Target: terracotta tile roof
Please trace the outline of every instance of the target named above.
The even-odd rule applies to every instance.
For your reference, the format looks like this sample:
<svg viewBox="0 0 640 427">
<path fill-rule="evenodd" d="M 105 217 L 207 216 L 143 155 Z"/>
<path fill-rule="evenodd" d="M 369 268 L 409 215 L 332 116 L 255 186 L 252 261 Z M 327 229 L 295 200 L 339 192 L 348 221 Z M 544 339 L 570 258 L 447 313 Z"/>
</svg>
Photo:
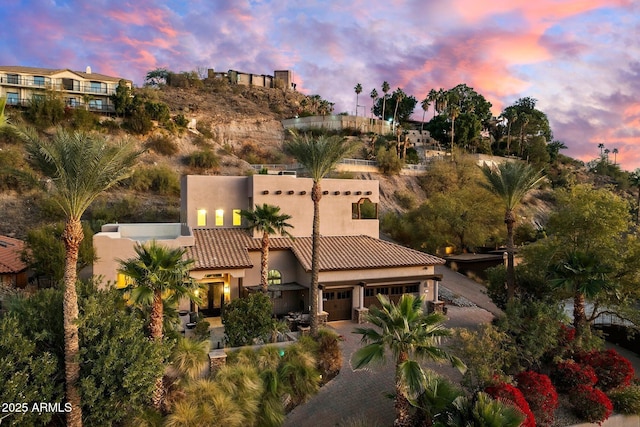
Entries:
<svg viewBox="0 0 640 427">
<path fill-rule="evenodd" d="M 22 250 L 24 249 L 25 243 L 20 240 L 4 236 L 0 236 L 0 274 L 9 274 L 18 273 L 25 270 L 27 266 L 20 258 Z"/>
<path fill-rule="evenodd" d="M 322 236 L 320 242 L 320 271 L 401 267 L 444 264 L 444 259 L 389 242 L 368 236 Z M 311 265 L 312 237 L 303 237 L 295 239 L 292 250 L 298 260 L 306 271 L 311 271 Z"/>
<path fill-rule="evenodd" d="M 389 242 L 366 236 L 322 236 L 320 243 L 321 250 L 320 271 L 380 268 L 445 264 L 443 259 Z M 251 237 L 246 229 L 194 229 L 195 245 L 186 249 L 188 256 L 196 260 L 195 269 L 236 268 L 249 268 L 253 266 L 248 255 L 249 251 L 260 250 L 260 239 Z M 311 270 L 311 257 L 312 237 L 299 237 L 294 240 L 286 238 L 271 238 L 271 249 L 290 249 L 307 272 Z"/>
<path fill-rule="evenodd" d="M 67 70 L 81 76 L 86 79 L 100 81 L 106 81 L 119 82 L 120 77 L 109 76 L 97 73 L 88 73 L 81 71 L 76 71 L 68 69 L 54 69 L 34 67 L 16 66 L 0 66 L 0 71 L 5 72 L 37 75 L 48 76 L 56 74 Z"/>
</svg>

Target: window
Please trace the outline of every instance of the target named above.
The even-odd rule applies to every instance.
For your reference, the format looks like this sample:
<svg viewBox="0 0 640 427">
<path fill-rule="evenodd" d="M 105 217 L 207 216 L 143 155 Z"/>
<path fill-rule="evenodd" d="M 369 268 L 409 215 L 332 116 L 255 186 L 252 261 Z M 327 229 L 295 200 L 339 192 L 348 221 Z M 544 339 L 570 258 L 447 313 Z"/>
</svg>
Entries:
<svg viewBox="0 0 640 427">
<path fill-rule="evenodd" d="M 18 93 L 14 92 L 7 92 L 7 99 L 6 103 L 9 105 L 16 105 L 20 102 L 19 101 Z"/>
<path fill-rule="evenodd" d="M 17 74 L 7 74 L 6 79 L 7 83 L 10 84 L 18 84 L 19 82 L 19 75 Z"/>
<path fill-rule="evenodd" d="M 33 80 L 33 84 L 36 86 L 44 86 L 45 84 L 45 78 L 42 76 L 34 76 Z"/>
<path fill-rule="evenodd" d="M 242 211 L 239 209 L 234 209 L 233 212 L 233 226 L 241 226 L 242 224 L 242 218 L 240 212 Z"/>
<path fill-rule="evenodd" d="M 341 291 L 337 292 L 337 299 L 351 299 L 352 290 L 347 290 L 345 291 Z"/>
<path fill-rule="evenodd" d="M 106 92 L 104 83 L 92 81 L 91 83 L 90 81 L 90 89 L 89 91 L 93 93 L 101 93 Z"/>
<path fill-rule="evenodd" d="M 352 204 L 352 219 L 378 219 L 378 208 L 377 204 L 372 202 L 368 198 L 364 198 L 355 203 Z"/>
<path fill-rule="evenodd" d="M 417 293 L 419 290 L 419 285 L 407 285 L 406 288 L 405 292 L 408 293 Z"/>
<path fill-rule="evenodd" d="M 215 225 L 218 226 L 224 226 L 224 210 L 220 209 L 217 209 L 215 212 Z"/>
<path fill-rule="evenodd" d="M 76 107 L 78 104 L 78 102 L 76 98 L 75 98 L 72 97 L 67 99 L 67 105 L 71 107 Z"/>
<path fill-rule="evenodd" d="M 274 269 L 268 271 L 267 279 L 268 285 L 278 285 L 282 284 L 282 276 L 280 271 Z"/>
<path fill-rule="evenodd" d="M 207 213 L 206 209 L 198 209 L 197 212 L 197 226 L 200 227 L 206 227 L 207 223 Z"/>
<path fill-rule="evenodd" d="M 98 100 L 91 100 L 89 101 L 89 105 L 90 109 L 97 110 L 102 110 L 103 106 L 103 100 Z"/>
<path fill-rule="evenodd" d="M 403 287 L 401 286 L 395 286 L 391 288 L 391 295 L 402 295 L 403 293 Z"/>
</svg>

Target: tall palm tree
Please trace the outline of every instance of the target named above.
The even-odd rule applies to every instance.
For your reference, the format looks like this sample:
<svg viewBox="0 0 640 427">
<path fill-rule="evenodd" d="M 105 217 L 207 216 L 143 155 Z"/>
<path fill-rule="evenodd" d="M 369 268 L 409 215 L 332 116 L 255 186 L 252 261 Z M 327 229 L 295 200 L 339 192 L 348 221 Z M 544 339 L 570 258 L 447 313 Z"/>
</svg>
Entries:
<svg viewBox="0 0 640 427">
<path fill-rule="evenodd" d="M 437 112 L 436 105 L 438 98 L 438 93 L 435 89 L 431 89 L 428 94 L 426 99 L 432 104 L 434 105 L 433 117 L 435 118 L 436 112 Z"/>
<path fill-rule="evenodd" d="M 454 161 L 454 153 L 455 143 L 454 139 L 455 133 L 455 122 L 456 118 L 460 115 L 460 107 L 456 104 L 451 104 L 448 110 L 449 116 L 451 120 L 451 161 Z"/>
<path fill-rule="evenodd" d="M 421 102 L 421 106 L 423 110 L 423 116 L 422 120 L 420 133 L 422 134 L 424 125 L 425 117 L 425 115 L 429 107 L 431 102 L 429 98 L 429 96 L 428 96 Z"/>
<path fill-rule="evenodd" d="M 404 293 L 397 304 L 390 302 L 387 296 L 378 293 L 377 297 L 381 308 L 372 305 L 366 319 L 376 327 L 360 327 L 355 329 L 354 333 L 362 335 L 362 343 L 366 345 L 355 352 L 352 357 L 352 366 L 356 369 L 362 368 L 372 362 L 385 361 L 385 351 L 390 350 L 395 359 L 395 404 L 396 418 L 394 426 L 411 426 L 410 405 L 409 398 L 419 395 L 426 381 L 426 376 L 420 365 L 418 360 L 429 360 L 439 362 L 447 361 L 462 371 L 466 369 L 463 363 L 440 346 L 440 339 L 451 334 L 450 330 L 444 327 L 444 317 L 438 313 L 425 314 L 423 310 L 423 299 Z"/>
<path fill-rule="evenodd" d="M 354 88 L 356 95 L 356 112 L 355 116 L 357 117 L 358 115 L 358 108 L 359 104 L 358 99 L 360 92 L 361 94 L 363 89 L 361 84 L 359 83 L 358 82 Z"/>
<path fill-rule="evenodd" d="M 387 94 L 390 89 L 390 84 L 386 81 L 384 81 L 381 88 L 384 95 L 383 96 L 383 101 L 382 116 L 382 120 L 386 120 L 385 115 L 385 108 L 386 104 Z"/>
<path fill-rule="evenodd" d="M 285 149 L 305 167 L 313 181 L 311 196 L 314 207 L 312 239 L 312 267 L 310 289 L 310 302 L 311 308 L 310 319 L 311 335 L 316 336 L 318 332 L 318 284 L 320 249 L 319 245 L 320 239 L 320 215 L 319 204 L 322 197 L 321 181 L 336 165 L 339 161 L 351 152 L 355 147 L 355 143 L 348 141 L 343 137 L 322 135 L 313 139 L 306 134 L 300 135 L 292 131 L 292 139 L 285 143 Z"/>
<path fill-rule="evenodd" d="M 604 157 L 607 163 L 608 163 L 609 159 L 609 155 L 610 151 L 607 147 L 605 150 L 604 148 Z"/>
<path fill-rule="evenodd" d="M 80 132 L 69 133 L 59 128 L 51 139 L 41 139 L 34 129 L 20 131 L 19 135 L 23 139 L 32 165 L 52 180 L 54 200 L 64 213 L 66 220 L 62 237 L 65 248 L 65 262 L 63 279 L 64 287 L 64 301 L 63 308 L 66 398 L 72 409 L 67 415 L 67 424 L 74 427 L 82 425 L 81 401 L 77 386 L 80 371 L 79 366 L 78 307 L 76 287 L 78 255 L 80 244 L 84 236 L 81 217 L 89 206 L 101 193 L 129 176 L 140 153 L 130 143 L 108 144 L 104 137 Z"/>
<path fill-rule="evenodd" d="M 376 89 L 375 88 L 371 91 L 370 96 L 372 100 L 371 118 L 373 118 L 373 112 L 375 105 L 375 101 L 376 101 L 378 97 L 378 93 Z"/>
<path fill-rule="evenodd" d="M 617 155 L 619 151 L 617 148 L 614 148 L 612 151 L 612 152 L 614 155 L 614 165 L 618 164 L 617 163 Z"/>
<path fill-rule="evenodd" d="M 507 119 L 508 124 L 507 125 L 507 143 L 506 154 L 508 155 L 510 154 L 511 134 L 511 130 L 513 123 L 517 120 L 518 116 L 516 110 L 512 108 L 506 110 L 503 116 Z"/>
<path fill-rule="evenodd" d="M 404 92 L 399 87 L 396 92 L 394 94 L 396 97 L 396 103 L 394 111 L 393 122 L 394 126 L 396 126 L 396 117 L 399 105 L 403 100 L 405 96 Z"/>
<path fill-rule="evenodd" d="M 598 144 L 598 148 L 599 148 L 601 153 L 600 155 L 602 158 L 603 154 L 603 151 L 605 146 L 604 143 L 600 143 Z"/>
<path fill-rule="evenodd" d="M 149 332 L 151 338 L 158 341 L 162 340 L 164 335 L 163 324 L 165 315 L 164 310 L 164 305 L 175 306 L 181 298 L 186 297 L 198 303 L 196 292 L 199 288 L 198 284 L 190 278 L 190 269 L 194 261 L 189 259 L 183 259 L 187 249 L 181 248 L 169 248 L 154 241 L 143 244 L 138 244 L 134 247 L 137 256 L 126 260 L 120 260 L 120 267 L 117 271 L 128 277 L 130 283 L 124 290 L 134 305 L 145 307 L 150 307 Z M 164 398 L 164 391 L 162 377 L 156 379 L 156 387 L 151 401 L 156 409 L 160 409 Z"/>
<path fill-rule="evenodd" d="M 542 171 L 534 170 L 530 165 L 520 162 L 504 162 L 493 168 L 485 165 L 482 170 L 488 182 L 482 183 L 483 187 L 497 195 L 502 201 L 505 208 L 505 222 L 507 229 L 507 272 L 506 276 L 507 286 L 507 300 L 511 300 L 515 294 L 514 242 L 514 225 L 516 221 L 515 210 L 527 193 L 541 185 L 545 179 Z"/>
<path fill-rule="evenodd" d="M 269 236 L 277 233 L 282 236 L 293 237 L 286 229 L 293 227 L 287 222 L 292 216 L 285 214 L 280 214 L 280 207 L 269 205 L 265 203 L 261 206 L 256 205 L 255 210 L 243 210 L 239 213 L 249 222 L 249 230 L 256 230 L 262 233 L 261 250 L 261 291 L 266 294 L 268 291 L 268 262 L 270 243 Z"/>
</svg>

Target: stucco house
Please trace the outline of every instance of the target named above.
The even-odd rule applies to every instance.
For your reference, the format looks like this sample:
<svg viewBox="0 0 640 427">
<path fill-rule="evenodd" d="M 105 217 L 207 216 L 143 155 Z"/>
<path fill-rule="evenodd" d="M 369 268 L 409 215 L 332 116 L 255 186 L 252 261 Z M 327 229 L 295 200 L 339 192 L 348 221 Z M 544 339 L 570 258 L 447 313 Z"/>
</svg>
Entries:
<svg viewBox="0 0 640 427">
<path fill-rule="evenodd" d="M 199 309 L 209 316 L 219 316 L 223 303 L 257 290 L 260 282 L 260 234 L 249 232 L 240 214 L 240 209 L 248 209 L 264 203 L 279 206 L 282 212 L 291 216 L 293 239 L 274 236 L 271 240 L 269 260 L 269 289 L 277 315 L 294 311 L 309 312 L 309 289 L 311 278 L 311 260 L 313 204 L 310 198 L 312 179 L 285 175 L 221 176 L 189 176 L 181 177 L 181 224 L 107 224 L 93 238 L 98 259 L 94 264 L 94 275 L 101 275 L 107 281 L 123 283 L 124 278 L 117 275 L 118 260 L 133 257 L 135 243 L 154 239 L 173 247 L 186 247 L 188 257 L 196 260 L 191 275 L 201 282 L 208 291 Z M 331 321 L 349 319 L 359 321 L 366 308 L 377 301 L 376 294 L 381 293 L 397 300 L 403 293 L 426 295 L 428 300 L 435 299 L 438 277 L 434 272 L 434 265 L 445 263 L 440 258 L 380 239 L 378 218 L 379 188 L 378 180 L 326 179 L 322 181 L 323 198 L 320 202 L 321 238 L 319 307 L 321 318 Z M 181 309 L 194 309 L 186 302 L 181 305 Z"/>
<path fill-rule="evenodd" d="M 18 66 L 0 66 L 0 97 L 6 97 L 7 105 L 26 106 L 31 102 L 39 97 L 44 97 L 46 89 L 61 92 L 66 106 L 74 108 L 86 108 L 91 111 L 103 113 L 111 113 L 115 111 L 114 106 L 109 97 L 115 92 L 120 80 L 124 80 L 128 86 L 132 88 L 132 81 L 119 77 L 114 77 L 92 72 L 89 66 L 84 72 L 67 69 L 53 69 Z"/>
<path fill-rule="evenodd" d="M 0 284 L 15 288 L 24 288 L 28 284 L 27 269 L 27 265 L 22 261 L 21 256 L 23 250 L 26 244 L 21 240 L 5 236 L 0 236 Z"/>
</svg>

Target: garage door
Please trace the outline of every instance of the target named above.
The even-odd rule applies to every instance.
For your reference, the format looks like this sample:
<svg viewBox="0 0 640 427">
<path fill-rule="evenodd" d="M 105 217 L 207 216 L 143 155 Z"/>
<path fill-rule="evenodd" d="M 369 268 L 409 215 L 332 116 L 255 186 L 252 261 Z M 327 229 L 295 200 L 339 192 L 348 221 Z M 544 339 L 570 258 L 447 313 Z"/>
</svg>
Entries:
<svg viewBox="0 0 640 427">
<path fill-rule="evenodd" d="M 383 294 L 391 301 L 397 303 L 404 293 L 417 295 L 419 291 L 419 284 L 412 283 L 412 284 L 372 286 L 372 287 L 367 286 L 365 289 L 365 294 L 364 303 L 365 307 L 379 306 L 377 294 Z"/>
<path fill-rule="evenodd" d="M 323 291 L 323 308 L 328 314 L 328 321 L 345 320 L 351 320 L 352 316 L 352 289 L 349 288 L 345 289 L 332 289 Z"/>
</svg>

